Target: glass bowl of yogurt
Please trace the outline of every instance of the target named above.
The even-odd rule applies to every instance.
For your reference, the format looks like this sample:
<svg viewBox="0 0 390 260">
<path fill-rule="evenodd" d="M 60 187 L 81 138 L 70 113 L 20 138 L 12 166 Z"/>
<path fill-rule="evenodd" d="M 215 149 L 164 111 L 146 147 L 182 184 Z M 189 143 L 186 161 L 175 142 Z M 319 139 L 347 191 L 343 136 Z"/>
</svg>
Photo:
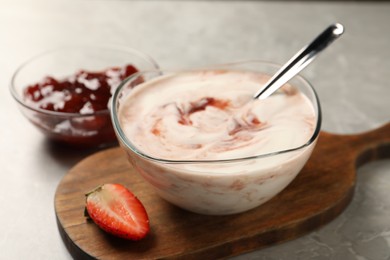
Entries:
<svg viewBox="0 0 390 260">
<path fill-rule="evenodd" d="M 308 81 L 298 75 L 271 96 L 264 100 L 253 99 L 254 94 L 281 66 L 261 61 L 248 61 L 183 71 L 153 71 L 137 73 L 123 81 L 113 95 L 111 115 L 115 131 L 120 144 L 127 153 L 129 161 L 136 170 L 154 189 L 165 200 L 184 209 L 201 214 L 216 215 L 225 215 L 243 212 L 262 205 L 284 189 L 297 175 L 310 157 L 320 131 L 321 121 L 321 111 L 318 97 L 314 89 Z"/>
</svg>

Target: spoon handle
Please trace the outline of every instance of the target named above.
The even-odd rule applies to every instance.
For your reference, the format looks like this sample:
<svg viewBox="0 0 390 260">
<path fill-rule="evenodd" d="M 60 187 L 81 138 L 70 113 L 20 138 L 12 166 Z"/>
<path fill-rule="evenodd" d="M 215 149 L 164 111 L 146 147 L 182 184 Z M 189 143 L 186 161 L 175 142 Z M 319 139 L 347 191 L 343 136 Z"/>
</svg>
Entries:
<svg viewBox="0 0 390 260">
<path fill-rule="evenodd" d="M 317 54 L 323 50 L 342 34 L 344 33 L 344 28 L 341 24 L 337 23 L 331 25 L 327 28 L 311 42 L 311 43 L 304 47 L 296 54 L 280 69 L 276 73 L 254 96 L 255 99 L 264 99 L 268 97 L 292 78 L 308 65 L 312 61 L 313 61 Z"/>
</svg>

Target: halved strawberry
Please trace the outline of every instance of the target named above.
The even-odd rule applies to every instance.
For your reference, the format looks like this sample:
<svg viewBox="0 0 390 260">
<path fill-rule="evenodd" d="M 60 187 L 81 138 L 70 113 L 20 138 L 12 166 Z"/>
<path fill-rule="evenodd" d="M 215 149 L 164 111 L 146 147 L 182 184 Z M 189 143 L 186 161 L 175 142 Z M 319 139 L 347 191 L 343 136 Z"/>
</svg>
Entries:
<svg viewBox="0 0 390 260">
<path fill-rule="evenodd" d="M 113 235 L 127 239 L 134 240 L 140 240 L 146 236 L 150 229 L 148 215 L 143 205 L 134 194 L 121 184 L 105 184 L 86 194 L 86 216 L 89 216 L 100 228 Z"/>
</svg>

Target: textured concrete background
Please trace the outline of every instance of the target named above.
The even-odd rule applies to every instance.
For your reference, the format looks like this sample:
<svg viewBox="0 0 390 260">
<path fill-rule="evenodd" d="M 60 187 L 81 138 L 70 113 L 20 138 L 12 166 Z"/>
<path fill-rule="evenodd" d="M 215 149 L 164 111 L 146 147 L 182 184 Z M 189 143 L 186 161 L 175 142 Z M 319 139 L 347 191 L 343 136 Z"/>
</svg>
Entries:
<svg viewBox="0 0 390 260">
<path fill-rule="evenodd" d="M 388 81 L 390 65 L 390 2 L 332 2 L 190 1 L 125 1 L 99 0 L 79 1 L 75 0 L 39 1 L 0 0 L 0 87 L 0 121 L 4 123 L 0 130 L 1 168 L 0 181 L 0 259 L 71 259 L 57 232 L 53 203 L 53 198 L 57 184 L 68 170 L 89 153 L 55 149 L 22 117 L 8 91 L 9 80 L 16 67 L 26 59 L 44 50 L 70 43 L 104 43 L 130 46 L 148 53 L 164 68 L 196 67 L 218 63 L 252 59 L 258 59 L 283 63 L 328 25 L 336 21 L 345 24 L 346 33 L 302 73 L 315 87 L 319 95 L 323 110 L 323 130 L 340 133 L 355 133 L 375 128 L 390 121 L 390 87 Z M 390 259 L 390 199 L 388 195 L 390 184 L 389 159 L 364 166 L 358 172 L 358 186 L 353 202 L 342 215 L 323 228 L 296 240 L 238 257 L 236 259 Z"/>
</svg>

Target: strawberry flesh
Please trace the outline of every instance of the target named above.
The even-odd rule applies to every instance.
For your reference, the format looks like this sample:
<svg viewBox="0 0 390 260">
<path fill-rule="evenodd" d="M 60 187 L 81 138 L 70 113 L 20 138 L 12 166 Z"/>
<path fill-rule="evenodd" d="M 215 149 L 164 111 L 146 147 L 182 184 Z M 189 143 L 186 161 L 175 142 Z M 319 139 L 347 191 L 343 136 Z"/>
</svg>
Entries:
<svg viewBox="0 0 390 260">
<path fill-rule="evenodd" d="M 91 219 L 103 230 L 113 235 L 123 238 L 133 240 L 139 240 L 145 237 L 148 233 L 150 229 L 148 215 L 143 205 L 134 194 L 121 184 L 104 184 L 86 195 L 86 211 Z"/>
</svg>

